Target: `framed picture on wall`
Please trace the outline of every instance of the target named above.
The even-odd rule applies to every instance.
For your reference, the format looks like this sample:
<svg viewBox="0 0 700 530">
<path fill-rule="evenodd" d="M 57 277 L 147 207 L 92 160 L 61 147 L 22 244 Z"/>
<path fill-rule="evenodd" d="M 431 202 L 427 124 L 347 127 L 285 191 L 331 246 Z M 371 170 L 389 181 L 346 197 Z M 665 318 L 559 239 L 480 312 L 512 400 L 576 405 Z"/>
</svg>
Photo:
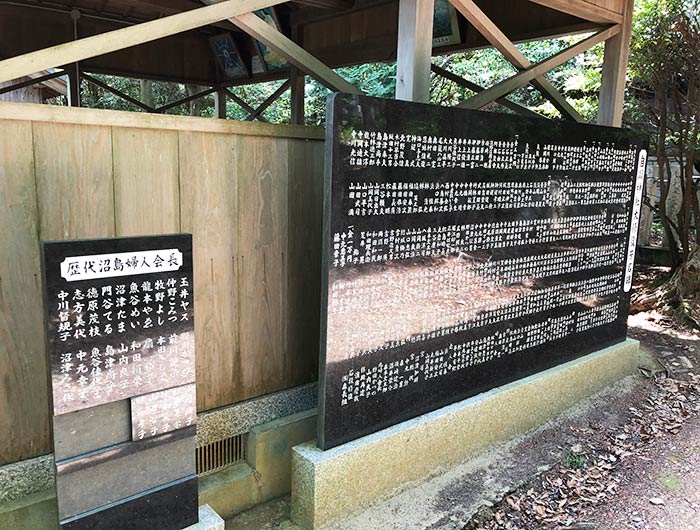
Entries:
<svg viewBox="0 0 700 530">
<path fill-rule="evenodd" d="M 461 37 L 456 9 L 450 4 L 449 0 L 435 0 L 434 9 L 433 42 L 433 47 L 440 47 L 461 42 Z"/>
<path fill-rule="evenodd" d="M 243 60 L 239 50 L 235 42 L 229 33 L 224 33 L 213 37 L 212 36 L 209 40 L 211 46 L 219 67 L 223 73 L 224 79 L 228 80 L 241 78 L 251 76 Z"/>
<path fill-rule="evenodd" d="M 269 48 L 263 42 L 255 41 L 257 51 L 260 57 L 260 60 L 265 71 L 275 71 L 289 68 L 289 65 L 286 59 Z M 274 8 L 268 7 L 254 12 L 257 16 L 276 29 L 281 32 L 281 27 Z"/>
</svg>

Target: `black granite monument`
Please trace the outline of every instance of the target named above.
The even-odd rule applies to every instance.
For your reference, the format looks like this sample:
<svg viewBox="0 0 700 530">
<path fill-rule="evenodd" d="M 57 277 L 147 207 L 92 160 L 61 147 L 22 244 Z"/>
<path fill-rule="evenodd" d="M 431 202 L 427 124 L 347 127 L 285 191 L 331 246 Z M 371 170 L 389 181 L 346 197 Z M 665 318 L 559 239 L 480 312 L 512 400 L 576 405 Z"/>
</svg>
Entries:
<svg viewBox="0 0 700 530">
<path fill-rule="evenodd" d="M 339 94 L 328 101 L 321 356 L 319 445 L 323 450 L 624 340 L 646 159 L 642 142 L 625 130 Z"/>
<path fill-rule="evenodd" d="M 50 377 L 59 520 L 62 530 L 181 530 L 198 522 L 198 488 L 194 459 L 196 419 L 192 244 L 191 235 L 162 236 L 51 242 L 43 242 L 43 262 L 48 361 Z"/>
</svg>

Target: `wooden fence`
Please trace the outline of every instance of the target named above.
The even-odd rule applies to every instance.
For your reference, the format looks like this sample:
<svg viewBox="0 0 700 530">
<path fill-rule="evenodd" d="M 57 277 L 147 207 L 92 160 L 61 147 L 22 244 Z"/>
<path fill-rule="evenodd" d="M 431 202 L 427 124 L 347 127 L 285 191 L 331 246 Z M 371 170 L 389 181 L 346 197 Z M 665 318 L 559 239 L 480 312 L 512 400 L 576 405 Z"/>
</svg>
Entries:
<svg viewBox="0 0 700 530">
<path fill-rule="evenodd" d="M 192 232 L 194 244 L 198 409 L 207 410 L 315 380 L 317 372 L 322 218 L 323 132 L 319 129 L 10 103 L 0 103 L 0 465 L 50 452 L 39 249 L 40 240 L 66 239 Z"/>
</svg>

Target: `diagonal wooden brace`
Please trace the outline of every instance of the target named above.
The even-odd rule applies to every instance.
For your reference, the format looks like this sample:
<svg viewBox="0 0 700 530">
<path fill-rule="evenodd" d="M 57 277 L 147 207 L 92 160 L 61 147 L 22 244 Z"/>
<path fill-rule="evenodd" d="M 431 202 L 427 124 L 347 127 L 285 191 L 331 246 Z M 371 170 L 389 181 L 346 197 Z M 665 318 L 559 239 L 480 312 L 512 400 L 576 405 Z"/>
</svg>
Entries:
<svg viewBox="0 0 700 530">
<path fill-rule="evenodd" d="M 603 30 L 545 60 L 530 67 L 459 104 L 458 107 L 474 109 L 479 109 L 516 90 L 526 85 L 533 79 L 557 67 L 593 46 L 610 38 L 618 33 L 621 29 L 619 24 Z"/>
<path fill-rule="evenodd" d="M 485 88 L 439 66 L 432 63 L 431 67 L 432 71 L 436 74 L 477 93 L 484 91 Z M 526 107 L 502 97 L 495 101 L 497 104 L 510 109 L 519 114 L 533 117 L 544 118 L 546 117 Z"/>
<path fill-rule="evenodd" d="M 532 63 L 521 53 L 515 45 L 488 17 L 473 0 L 449 0 L 458 11 L 497 49 L 501 52 L 508 61 L 521 71 L 531 67 Z M 561 112 L 564 117 L 579 122 L 586 121 L 543 75 L 529 81 Z"/>
<path fill-rule="evenodd" d="M 246 118 L 246 121 L 252 121 L 257 118 L 259 118 L 264 111 L 285 92 L 290 88 L 291 84 L 291 80 L 287 80 L 256 109 Z"/>
<path fill-rule="evenodd" d="M 0 83 L 24 77 L 39 71 L 59 67 L 148 42 L 225 20 L 232 17 L 278 4 L 285 0 L 227 0 L 217 4 L 166 17 L 62 44 L 0 61 Z"/>
<path fill-rule="evenodd" d="M 285 57 L 289 62 L 317 80 L 331 90 L 353 94 L 362 94 L 359 89 L 344 79 L 330 68 L 279 31 L 261 19 L 253 13 L 250 12 L 228 19 L 235 25 L 279 54 Z M 216 0 L 202 0 L 203 3 L 216 5 Z"/>
</svg>

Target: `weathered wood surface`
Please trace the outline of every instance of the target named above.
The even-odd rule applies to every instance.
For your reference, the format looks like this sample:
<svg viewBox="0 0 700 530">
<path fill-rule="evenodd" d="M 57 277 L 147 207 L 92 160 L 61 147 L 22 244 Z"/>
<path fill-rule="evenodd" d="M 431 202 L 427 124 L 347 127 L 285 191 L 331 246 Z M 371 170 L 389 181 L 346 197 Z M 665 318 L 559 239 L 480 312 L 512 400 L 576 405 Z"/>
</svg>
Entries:
<svg viewBox="0 0 700 530">
<path fill-rule="evenodd" d="M 200 386 L 209 390 L 197 392 L 199 410 L 205 410 L 242 399 L 245 393 L 242 381 L 241 356 L 238 335 L 239 310 L 238 245 L 238 180 L 237 160 L 240 155 L 240 138 L 236 136 L 183 132 L 180 136 L 181 207 L 181 223 L 183 231 L 192 233 L 196 249 L 194 256 L 195 284 L 196 376 Z"/>
<path fill-rule="evenodd" d="M 133 115 L 122 121 L 121 113 L 75 110 L 54 114 L 50 108 L 41 121 L 32 111 L 24 120 L 1 119 L 17 109 L 14 103 L 1 103 L 0 108 L 0 247 L 0 416 L 0 465 L 50 452 L 39 255 L 40 240 L 114 236 L 183 231 L 193 233 L 194 248 L 198 409 L 207 410 L 313 381 L 317 375 L 323 170 L 323 147 L 318 130 L 258 124 L 232 125 L 230 129 L 198 125 L 198 130 L 188 130 L 189 118 L 166 120 L 163 128 L 146 116 L 141 128 Z"/>
<path fill-rule="evenodd" d="M 120 128 L 113 130 L 113 152 L 116 228 L 117 236 L 135 236 L 176 233 L 180 231 L 178 133 L 174 131 L 166 131 Z"/>
<path fill-rule="evenodd" d="M 0 416 L 2 423 L 0 430 L 0 464 L 24 459 L 46 452 L 50 442 L 47 393 L 47 380 L 42 331 L 42 315 L 40 261 L 38 244 L 37 205 L 32 147 L 32 123 L 4 121 L 0 130 L 0 242 L 0 349 Z"/>
</svg>

